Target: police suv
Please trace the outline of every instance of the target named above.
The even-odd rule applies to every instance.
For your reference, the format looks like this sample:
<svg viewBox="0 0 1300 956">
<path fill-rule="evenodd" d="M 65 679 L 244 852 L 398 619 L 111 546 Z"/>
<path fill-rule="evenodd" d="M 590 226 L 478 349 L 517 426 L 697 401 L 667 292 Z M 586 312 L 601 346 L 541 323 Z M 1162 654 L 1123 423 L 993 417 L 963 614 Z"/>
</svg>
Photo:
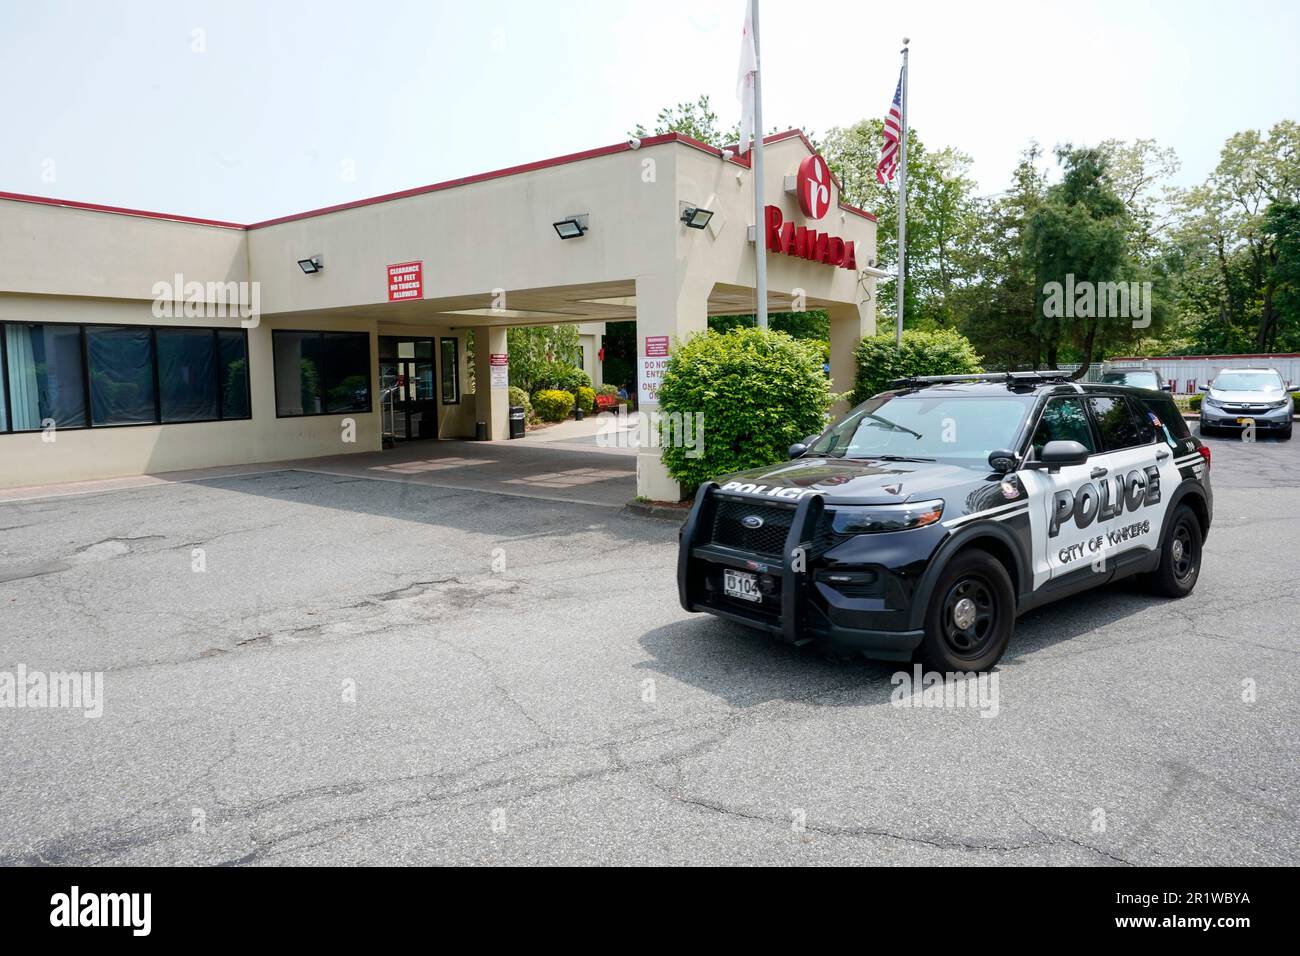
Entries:
<svg viewBox="0 0 1300 956">
<path fill-rule="evenodd" d="M 835 654 L 856 653 L 885 660 L 919 659 L 939 671 L 979 671 L 995 666 L 1009 642 L 1017 615 L 1051 601 L 1140 573 L 1156 593 L 1179 598 L 1194 589 L 1211 520 L 1210 449 L 1192 436 L 1171 398 L 1163 392 L 1123 386 L 1076 384 L 1059 372 L 909 378 L 858 406 L 818 436 L 791 447 L 789 462 L 722 477 L 701 487 L 681 532 L 677 583 L 682 607 L 761 628 L 795 645 L 816 641 Z"/>
</svg>

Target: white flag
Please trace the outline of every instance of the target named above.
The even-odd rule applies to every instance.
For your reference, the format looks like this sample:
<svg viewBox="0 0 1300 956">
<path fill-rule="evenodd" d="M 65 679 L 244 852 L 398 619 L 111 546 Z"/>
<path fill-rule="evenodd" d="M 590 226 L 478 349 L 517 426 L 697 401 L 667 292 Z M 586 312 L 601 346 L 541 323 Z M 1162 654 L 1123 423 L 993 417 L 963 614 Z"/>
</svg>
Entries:
<svg viewBox="0 0 1300 956">
<path fill-rule="evenodd" d="M 737 78 L 736 95 L 742 104 L 742 112 L 738 152 L 743 155 L 750 147 L 750 140 L 754 133 L 755 89 L 755 82 L 758 65 L 753 38 L 751 1 L 746 0 L 746 9 Z"/>
</svg>

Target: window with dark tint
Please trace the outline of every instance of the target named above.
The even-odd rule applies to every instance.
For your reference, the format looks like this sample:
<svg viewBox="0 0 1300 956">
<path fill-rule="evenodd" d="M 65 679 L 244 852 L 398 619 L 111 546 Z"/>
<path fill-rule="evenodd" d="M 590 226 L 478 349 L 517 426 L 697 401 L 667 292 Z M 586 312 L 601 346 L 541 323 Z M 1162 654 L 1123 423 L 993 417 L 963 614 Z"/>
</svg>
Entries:
<svg viewBox="0 0 1300 956">
<path fill-rule="evenodd" d="M 1080 398 L 1069 397 L 1049 400 L 1035 430 L 1032 440 L 1035 459 L 1040 456 L 1043 448 L 1049 441 L 1077 441 L 1085 447 L 1090 454 L 1097 451 L 1084 406 Z"/>
<path fill-rule="evenodd" d="M 442 401 L 444 405 L 458 404 L 460 400 L 458 342 L 457 338 L 440 338 L 440 345 Z"/>
<path fill-rule="evenodd" d="M 163 422 L 212 421 L 219 418 L 215 337 L 211 330 L 159 329 L 156 333 L 158 360 L 161 418 Z"/>
<path fill-rule="evenodd" d="M 323 383 L 325 410 L 327 414 L 353 411 L 370 412 L 370 333 L 324 333 L 324 366 Z"/>
<path fill-rule="evenodd" d="M 369 333 L 334 333 L 283 331 L 277 330 L 273 334 L 277 414 L 282 417 L 342 413 L 351 411 L 366 412 L 371 411 Z"/>
<path fill-rule="evenodd" d="M 1173 400 L 1167 396 L 1134 399 L 1139 417 L 1145 417 L 1155 429 L 1156 437 L 1173 447 L 1190 437 L 1190 430 Z"/>
<path fill-rule="evenodd" d="M 1131 413 L 1127 402 L 1123 396 L 1094 396 L 1087 399 L 1102 440 L 1103 450 L 1113 451 L 1148 443 L 1152 436 L 1149 430 L 1145 440 Z"/>
<path fill-rule="evenodd" d="M 222 331 L 217 332 L 219 359 L 221 406 L 224 419 L 246 419 L 251 417 L 249 390 L 249 374 L 246 336 L 242 331 Z"/>
<path fill-rule="evenodd" d="M 11 428 L 15 431 L 40 430 L 46 420 L 54 421 L 56 427 L 81 427 L 86 425 L 80 326 L 9 324 L 5 326 L 5 357 L 9 391 L 8 402 Z"/>
<path fill-rule="evenodd" d="M 93 425 L 113 425 L 151 423 L 156 421 L 153 338 L 150 328 L 134 327 L 87 327 L 85 331 L 89 364 L 91 419 Z"/>
</svg>

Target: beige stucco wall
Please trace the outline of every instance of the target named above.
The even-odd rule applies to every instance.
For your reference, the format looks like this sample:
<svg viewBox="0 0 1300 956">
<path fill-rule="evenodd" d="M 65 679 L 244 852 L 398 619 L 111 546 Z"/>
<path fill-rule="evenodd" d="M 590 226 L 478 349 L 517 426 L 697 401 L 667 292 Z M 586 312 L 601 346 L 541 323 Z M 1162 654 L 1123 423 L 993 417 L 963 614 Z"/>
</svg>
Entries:
<svg viewBox="0 0 1300 956">
<path fill-rule="evenodd" d="M 681 339 L 706 327 L 709 296 L 716 286 L 753 287 L 754 255 L 745 233 L 753 220 L 751 171 L 686 143 L 668 142 L 247 230 L 0 199 L 0 320 L 238 326 L 238 318 L 155 319 L 150 308 L 156 285 L 181 274 L 187 282 L 256 282 L 262 315 L 249 331 L 252 421 L 68 430 L 47 444 L 37 435 L 0 435 L 0 487 L 378 450 L 381 445 L 377 387 L 371 412 L 354 415 L 356 442 L 343 442 L 342 415 L 276 419 L 271 331 L 277 328 L 368 331 L 375 378 L 378 334 L 456 335 L 460 342 L 462 394 L 469 383 L 464 321 L 436 302 L 388 304 L 386 266 L 421 259 L 425 300 L 463 298 L 455 307 L 489 306 L 494 290 L 510 291 L 612 283 L 635 289 L 639 353 L 649 335 Z M 874 330 L 873 280 L 825 265 L 769 255 L 769 288 L 788 297 L 800 294 L 831 309 L 832 372 L 837 390 L 848 387 L 856 338 Z M 488 421 L 493 438 L 506 437 L 506 390 L 487 388 L 486 355 L 506 348 L 504 328 L 479 328 L 477 395 L 464 394 L 460 405 L 440 407 L 440 436 L 471 437 L 476 421 Z M 804 223 L 782 183 L 809 151 L 797 136 L 768 146 L 765 197 L 795 223 Z M 811 226 L 855 241 L 860 266 L 875 255 L 875 223 L 839 209 L 834 192 L 829 215 Z M 638 492 L 654 498 L 675 498 L 679 490 L 650 449 L 638 456 Z M 589 232 L 581 240 L 559 241 L 551 223 L 573 213 L 589 215 Z M 680 203 L 706 205 L 717 213 L 710 229 L 690 230 L 679 221 Z M 317 253 L 325 258 L 324 272 L 306 277 L 295 263 Z M 584 363 L 593 364 L 600 340 L 592 337 Z"/>
</svg>

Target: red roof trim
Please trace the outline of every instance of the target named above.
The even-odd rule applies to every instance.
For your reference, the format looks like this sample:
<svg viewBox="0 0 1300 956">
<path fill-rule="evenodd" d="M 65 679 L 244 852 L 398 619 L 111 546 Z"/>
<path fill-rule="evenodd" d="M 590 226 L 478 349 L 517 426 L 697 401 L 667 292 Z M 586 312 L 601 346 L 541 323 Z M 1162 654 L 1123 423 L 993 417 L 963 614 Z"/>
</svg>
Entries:
<svg viewBox="0 0 1300 956">
<path fill-rule="evenodd" d="M 633 149 L 627 141 L 617 144 L 588 150 L 373 197 L 329 206 L 245 225 L 236 223 L 37 196 L 0 192 L 0 199 L 67 207 L 107 213 L 228 228 L 251 230 L 434 192 L 624 152 Z M 701 150 L 721 158 L 724 151 L 679 133 L 669 133 L 642 138 L 639 149 L 674 142 Z M 780 142 L 798 136 L 811 153 L 815 151 L 801 130 L 794 129 L 764 137 L 764 145 Z M 864 210 L 840 201 L 839 208 L 875 222 L 877 217 Z M 741 157 L 733 154 L 727 161 L 750 169 L 750 154 Z M 840 190 L 840 183 L 832 174 L 836 187 Z"/>
<path fill-rule="evenodd" d="M 1133 361 L 1198 361 L 1232 359 L 1283 359 L 1300 358 L 1300 353 L 1244 353 L 1242 354 L 1228 354 L 1168 356 L 1112 357 L 1106 362 Z"/>
<path fill-rule="evenodd" d="M 223 228 L 246 229 L 245 225 L 237 223 L 155 212 L 69 200 L 5 192 L 0 192 L 0 200 L 7 200 L 78 209 L 114 214 L 211 226 Z"/>
</svg>

